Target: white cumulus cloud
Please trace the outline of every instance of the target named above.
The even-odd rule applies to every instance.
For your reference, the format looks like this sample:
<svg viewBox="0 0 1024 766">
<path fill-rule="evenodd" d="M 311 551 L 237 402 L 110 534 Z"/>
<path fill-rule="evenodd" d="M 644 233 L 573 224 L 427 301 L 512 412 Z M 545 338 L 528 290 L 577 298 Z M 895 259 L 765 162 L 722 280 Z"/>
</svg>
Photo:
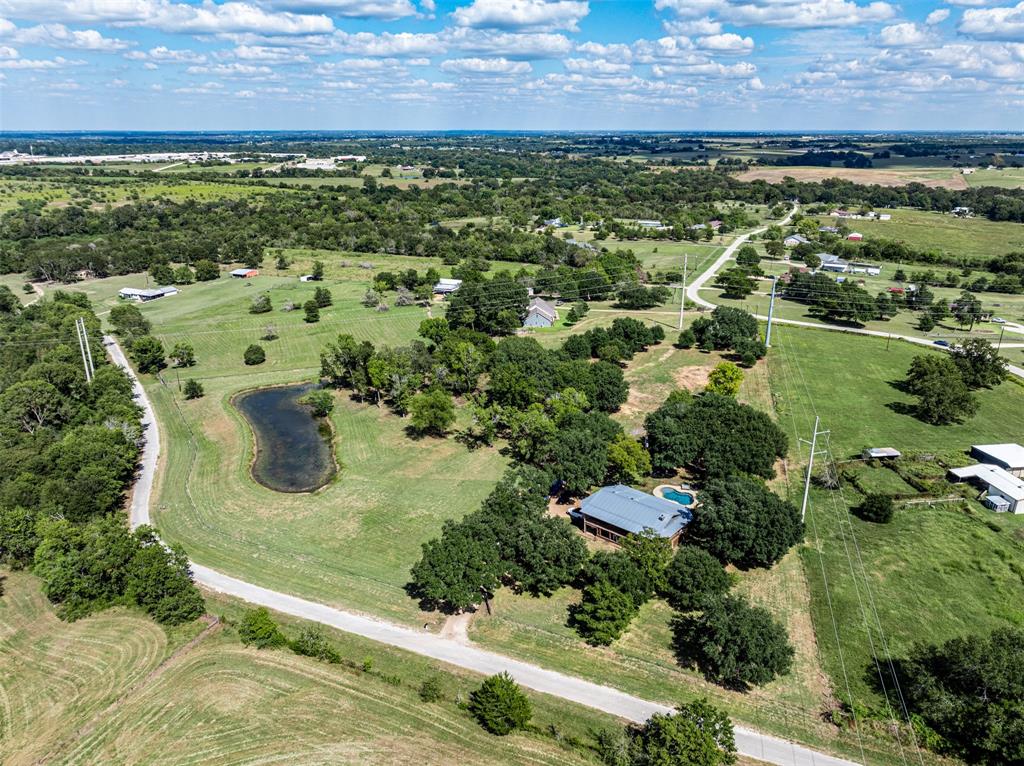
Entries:
<svg viewBox="0 0 1024 766">
<path fill-rule="evenodd" d="M 631 69 L 631 65 L 626 62 L 615 62 L 604 59 L 593 59 L 571 58 L 563 62 L 566 69 L 572 72 L 587 72 L 597 74 L 614 74 L 627 72 Z"/>
<path fill-rule="evenodd" d="M 457 8 L 451 15 L 458 26 L 485 28 L 514 29 L 563 29 L 576 30 L 578 22 L 589 13 L 589 6 L 586 1 L 578 0 L 475 0 L 468 6 Z"/>
<path fill-rule="evenodd" d="M 1020 2 L 1015 6 L 965 10 L 958 28 L 959 32 L 974 38 L 1013 41 L 1024 41 L 1024 2 Z"/>
<path fill-rule="evenodd" d="M 524 74 L 533 70 L 529 63 L 520 61 L 514 61 L 504 58 L 479 58 L 471 57 L 445 60 L 441 65 L 441 70 L 450 73 L 481 75 L 507 75 Z"/>
<path fill-rule="evenodd" d="M 930 26 L 939 24 L 948 19 L 950 15 L 950 10 L 946 8 L 942 8 L 931 12 L 928 15 L 925 23 Z"/>
<path fill-rule="evenodd" d="M 739 54 L 748 53 L 754 49 L 754 40 L 750 37 L 745 37 L 732 33 L 722 33 L 724 34 L 709 35 L 698 38 L 696 42 L 698 48 L 719 53 Z"/>
<path fill-rule="evenodd" d="M 926 30 L 913 23 L 907 22 L 884 27 L 879 34 L 879 40 L 884 47 L 908 47 L 924 45 L 932 41 L 932 35 Z"/>
<path fill-rule="evenodd" d="M 260 5 L 276 10 L 312 13 L 322 13 L 334 16 L 388 20 L 393 20 L 414 15 L 417 11 L 409 0 L 261 0 Z"/>
</svg>

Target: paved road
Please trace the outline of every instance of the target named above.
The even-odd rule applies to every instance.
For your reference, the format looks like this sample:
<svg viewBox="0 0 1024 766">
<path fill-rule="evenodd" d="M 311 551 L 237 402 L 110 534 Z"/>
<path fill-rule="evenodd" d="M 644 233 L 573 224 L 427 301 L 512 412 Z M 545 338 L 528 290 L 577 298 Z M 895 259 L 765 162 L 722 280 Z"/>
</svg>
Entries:
<svg viewBox="0 0 1024 766">
<path fill-rule="evenodd" d="M 851 328 L 827 325 L 809 321 L 777 318 L 773 318 L 773 324 L 781 324 L 811 328 L 819 330 L 897 339 L 933 348 L 942 348 L 935 345 L 933 340 L 916 336 L 898 334 L 864 328 Z M 697 277 L 687 288 L 687 297 L 698 305 L 713 309 L 718 305 L 700 296 L 699 291 L 733 256 L 736 251 L 750 236 L 765 231 L 761 228 L 738 237 L 707 270 Z M 1008 364 L 1009 373 L 1024 379 L 1024 368 Z M 1001 348 L 1019 348 L 1024 347 L 1023 343 L 1002 343 Z M 795 209 L 779 223 L 784 226 L 795 211 Z M 767 321 L 767 315 L 753 314 L 758 319 Z"/>
<path fill-rule="evenodd" d="M 671 708 L 623 692 L 619 690 L 546 669 L 437 635 L 408 628 L 272 590 L 234 578 L 191 561 L 195 581 L 206 588 L 284 613 L 329 626 L 462 668 L 488 675 L 507 671 L 523 686 L 636 722 L 643 722 L 655 712 L 668 712 Z M 126 370 L 133 382 L 134 392 L 144 412 L 142 421 L 146 434 L 140 473 L 133 490 L 130 508 L 131 527 L 151 523 L 149 508 L 160 449 L 160 437 L 150 400 L 115 339 L 105 335 L 104 341 L 114 362 Z M 856 766 L 854 762 L 820 753 L 783 739 L 736 726 L 736 745 L 741 754 L 780 766 Z"/>
</svg>

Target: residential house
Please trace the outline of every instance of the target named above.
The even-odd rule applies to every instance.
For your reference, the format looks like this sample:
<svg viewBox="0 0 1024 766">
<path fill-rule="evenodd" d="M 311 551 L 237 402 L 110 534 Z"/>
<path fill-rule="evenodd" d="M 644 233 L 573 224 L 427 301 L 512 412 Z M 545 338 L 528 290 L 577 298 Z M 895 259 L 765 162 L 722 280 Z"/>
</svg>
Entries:
<svg viewBox="0 0 1024 766">
<path fill-rule="evenodd" d="M 784 239 L 783 242 L 784 246 L 789 247 L 794 247 L 798 245 L 810 243 L 808 239 L 799 234 L 792 234 Z"/>
<path fill-rule="evenodd" d="M 578 514 L 585 532 L 616 543 L 627 534 L 637 534 L 649 530 L 658 536 L 669 540 L 672 545 L 676 545 L 685 527 L 692 519 L 692 513 L 688 508 L 671 501 L 619 484 L 602 488 L 581 501 Z"/>
<path fill-rule="evenodd" d="M 839 273 L 846 273 L 849 269 L 850 263 L 836 255 L 827 253 L 818 253 L 817 256 L 821 262 L 818 270 Z"/>
<path fill-rule="evenodd" d="M 566 226 L 566 225 L 559 216 L 555 218 L 543 221 L 543 227 L 550 227 L 561 228 Z"/>
<path fill-rule="evenodd" d="M 257 269 L 247 268 L 239 268 L 231 271 L 230 276 L 234 278 L 252 278 L 258 276 L 259 272 Z"/>
<path fill-rule="evenodd" d="M 527 310 L 527 315 L 522 325 L 524 328 L 533 327 L 551 327 L 558 320 L 558 313 L 556 308 L 551 304 L 539 298 L 534 298 L 529 304 Z"/>
<path fill-rule="evenodd" d="M 148 289 L 129 288 L 131 287 L 122 288 L 119 292 L 119 298 L 125 300 L 136 302 L 147 302 L 161 298 L 178 294 L 178 288 L 173 286 L 167 286 Z"/>
</svg>

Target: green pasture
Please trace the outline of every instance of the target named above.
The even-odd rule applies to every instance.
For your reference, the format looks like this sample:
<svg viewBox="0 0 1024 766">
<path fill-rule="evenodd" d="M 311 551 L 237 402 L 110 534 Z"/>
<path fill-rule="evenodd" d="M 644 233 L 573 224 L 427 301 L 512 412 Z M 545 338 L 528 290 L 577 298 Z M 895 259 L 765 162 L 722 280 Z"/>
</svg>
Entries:
<svg viewBox="0 0 1024 766">
<path fill-rule="evenodd" d="M 812 612 L 822 658 L 836 694 L 844 694 L 848 677 L 854 699 L 880 708 L 884 702 L 872 657 L 899 658 L 917 640 L 939 641 L 957 635 L 968 635 L 1006 624 L 1024 625 L 1024 519 L 994 514 L 971 503 L 965 511 L 960 504 L 916 504 L 899 509 L 893 522 L 884 526 L 861 521 L 848 512 L 862 499 L 853 487 L 845 484 L 841 491 L 813 490 L 808 520 L 808 546 L 801 550 L 812 591 Z M 902 450 L 957 454 L 973 444 L 1019 441 L 1024 430 L 1024 388 L 1012 381 L 978 393 L 980 410 L 972 420 L 953 426 L 931 426 L 892 409 L 891 404 L 912 401 L 890 385 L 903 376 L 912 356 L 930 351 L 894 341 L 887 350 L 884 340 L 781 326 L 777 326 L 769 359 L 770 377 L 780 423 L 793 440 L 810 437 L 816 413 L 830 433 L 826 445 L 837 459 L 855 456 L 866 446 L 887 446 Z M 866 477 L 867 489 L 905 493 L 909 485 L 874 468 Z M 790 448 L 798 464 L 806 458 L 807 447 Z"/>
<path fill-rule="evenodd" d="M 877 237 L 903 241 L 916 249 L 941 251 L 954 256 L 984 261 L 989 258 L 1024 249 L 1024 226 L 1011 222 L 997 222 L 978 217 L 961 218 L 953 215 L 902 208 L 875 211 L 893 214 L 890 221 L 864 220 L 851 220 L 845 221 L 851 230 L 858 231 L 868 237 Z M 818 218 L 822 225 L 836 225 L 840 219 L 826 216 Z"/>
</svg>

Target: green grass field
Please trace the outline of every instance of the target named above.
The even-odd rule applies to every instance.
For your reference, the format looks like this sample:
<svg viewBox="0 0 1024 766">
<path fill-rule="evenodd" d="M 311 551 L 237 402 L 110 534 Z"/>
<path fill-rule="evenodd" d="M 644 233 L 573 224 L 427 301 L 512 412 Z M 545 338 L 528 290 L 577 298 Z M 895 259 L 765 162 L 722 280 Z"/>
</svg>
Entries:
<svg viewBox="0 0 1024 766">
<path fill-rule="evenodd" d="M 893 522 L 884 526 L 861 521 L 847 511 L 861 500 L 856 490 L 847 485 L 840 493 L 814 489 L 808 519 L 808 546 L 801 550 L 812 593 L 812 612 L 823 663 L 837 693 L 844 694 L 847 677 L 855 700 L 881 707 L 884 698 L 876 690 L 873 656 L 899 658 L 915 640 L 935 641 L 989 630 L 1002 624 L 1024 625 L 1024 519 L 990 513 L 973 504 L 969 513 L 953 505 L 916 505 L 899 510 Z M 889 384 L 903 376 L 912 356 L 930 351 L 894 341 L 887 351 L 883 340 L 778 326 L 768 364 L 779 420 L 793 440 L 810 437 L 816 413 L 831 432 L 829 446 L 837 459 L 852 456 L 866 446 L 891 446 L 899 449 L 948 453 L 967 449 L 970 444 L 1019 441 L 1024 428 L 1024 388 L 1012 382 L 979 393 L 980 410 L 976 417 L 958 426 L 931 426 L 888 408 L 888 403 L 910 401 Z M 868 477 L 868 488 L 906 493 L 908 486 L 889 472 L 890 476 Z M 796 462 L 806 458 L 807 447 L 801 446 Z"/>
<path fill-rule="evenodd" d="M 986 186 L 991 186 L 1003 188 L 1019 188 L 1024 187 L 1024 168 L 1007 168 L 996 170 L 990 170 L 986 168 L 982 168 L 964 176 L 969 187 Z"/>
<path fill-rule="evenodd" d="M 265 764 L 270 763 L 395 764 L 583 764 L 596 762 L 588 746 L 591 728 L 617 726 L 613 718 L 542 695 L 533 695 L 535 730 L 500 738 L 487 734 L 455 702 L 479 684 L 479 677 L 336 631 L 327 632 L 346 662 L 331 666 L 281 650 L 258 651 L 242 647 L 230 626 L 219 625 L 189 644 L 205 625 L 199 621 L 168 633 L 148 619 L 119 607 L 71 624 L 58 621 L 31 574 L 7 572 L 0 607 L 0 761 L 10 766 L 39 763 Z M 422 703 L 416 691 L 427 677 L 439 678 L 444 698 L 436 703 Z M 244 607 L 237 602 L 210 595 L 209 611 L 236 620 Z M 278 617 L 288 635 L 297 635 L 300 622 Z"/>
<path fill-rule="evenodd" d="M 850 220 L 846 222 L 852 230 L 861 232 L 866 237 L 877 237 L 903 241 L 917 249 L 942 251 L 954 256 L 981 260 L 1024 249 L 1024 226 L 1010 222 L 994 222 L 980 217 L 962 218 L 951 215 L 904 208 L 876 211 L 893 214 L 890 221 Z M 823 225 L 836 225 L 837 219 L 828 216 L 818 217 Z"/>
</svg>

